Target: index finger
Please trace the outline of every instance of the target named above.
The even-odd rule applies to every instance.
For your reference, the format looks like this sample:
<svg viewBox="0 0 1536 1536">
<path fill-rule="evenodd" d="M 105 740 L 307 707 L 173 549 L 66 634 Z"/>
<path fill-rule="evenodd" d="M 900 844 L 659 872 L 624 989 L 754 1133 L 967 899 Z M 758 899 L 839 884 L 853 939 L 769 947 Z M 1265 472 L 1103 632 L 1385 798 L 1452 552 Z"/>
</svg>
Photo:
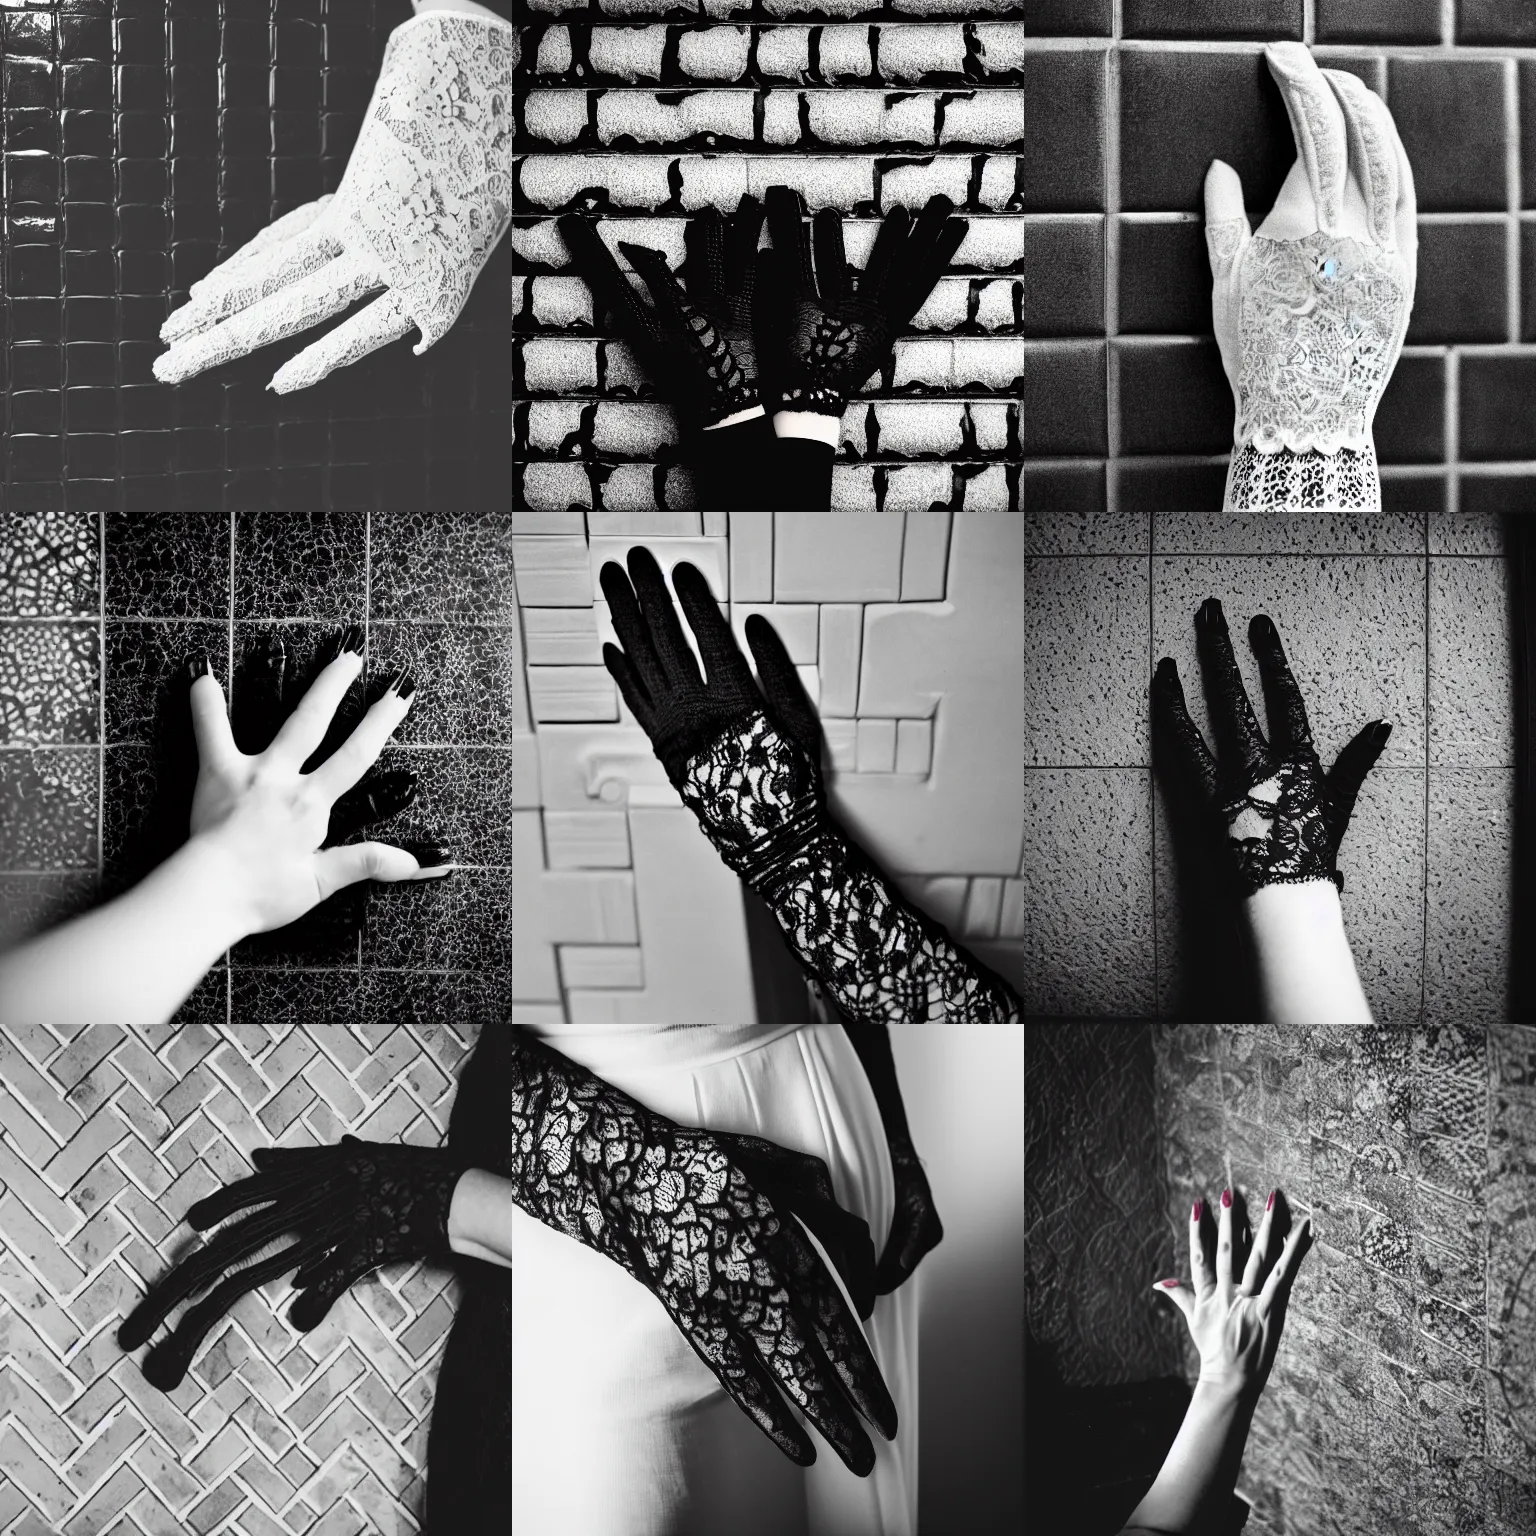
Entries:
<svg viewBox="0 0 1536 1536">
<path fill-rule="evenodd" d="M 1266 614 L 1251 618 L 1249 629 L 1250 643 L 1258 661 L 1266 704 L 1271 742 L 1276 752 L 1286 756 L 1294 751 L 1312 748 L 1313 742 L 1303 698 L 1290 668 L 1276 627 Z"/>
<path fill-rule="evenodd" d="M 1207 598 L 1198 612 L 1195 620 L 1197 647 L 1220 764 L 1230 779 L 1240 778 L 1243 788 L 1268 776 L 1268 749 L 1260 732 L 1236 662 L 1222 606 L 1216 598 Z"/>
<path fill-rule="evenodd" d="M 354 625 L 343 641 L 344 648 L 326 664 L 282 726 L 262 756 L 297 770 L 323 742 L 341 702 L 363 669 L 362 631 Z"/>
<path fill-rule="evenodd" d="M 1326 233 L 1337 233 L 1342 221 L 1344 185 L 1347 172 L 1347 150 L 1343 111 L 1307 47 L 1299 42 L 1271 43 L 1265 50 L 1266 60 L 1282 94 L 1298 150 L 1318 211 L 1320 228 Z"/>
<path fill-rule="evenodd" d="M 1311 1220 L 1308 1216 L 1287 1236 L 1282 1253 L 1270 1274 L 1260 1294 L 1261 1305 L 1267 1311 L 1278 1301 L 1282 1302 L 1288 1297 L 1296 1272 L 1305 1253 L 1311 1245 Z"/>
<path fill-rule="evenodd" d="M 1394 140 L 1395 130 L 1385 104 L 1358 77 L 1346 71 L 1330 69 L 1320 71 L 1332 89 L 1343 112 L 1354 174 L 1364 196 L 1372 235 L 1378 244 L 1391 249 L 1396 243 L 1396 220 L 1399 168 Z"/>
</svg>

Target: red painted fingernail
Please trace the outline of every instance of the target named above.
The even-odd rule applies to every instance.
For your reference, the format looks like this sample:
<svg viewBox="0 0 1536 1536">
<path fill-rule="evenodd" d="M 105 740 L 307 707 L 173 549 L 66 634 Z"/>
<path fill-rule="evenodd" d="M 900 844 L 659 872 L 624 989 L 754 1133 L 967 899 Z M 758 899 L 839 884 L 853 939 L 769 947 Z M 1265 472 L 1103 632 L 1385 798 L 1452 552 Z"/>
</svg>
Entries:
<svg viewBox="0 0 1536 1536">
<path fill-rule="evenodd" d="M 1230 1189 L 1224 1189 L 1221 1201 L 1223 1208 L 1229 1208 L 1231 1204 L 1231 1194 Z"/>
<path fill-rule="evenodd" d="M 1193 1203 L 1191 1220 L 1197 1222 L 1200 1220 L 1203 1214 L 1203 1200 L 1197 1198 Z"/>
<path fill-rule="evenodd" d="M 1274 1191 L 1271 1191 L 1266 1204 L 1266 1212 L 1272 1208 L 1274 1201 Z"/>
<path fill-rule="evenodd" d="M 1179 1283 L 1177 1279 L 1168 1279 L 1158 1282 L 1158 1285 L 1169 1288 L 1176 1288 Z"/>
</svg>

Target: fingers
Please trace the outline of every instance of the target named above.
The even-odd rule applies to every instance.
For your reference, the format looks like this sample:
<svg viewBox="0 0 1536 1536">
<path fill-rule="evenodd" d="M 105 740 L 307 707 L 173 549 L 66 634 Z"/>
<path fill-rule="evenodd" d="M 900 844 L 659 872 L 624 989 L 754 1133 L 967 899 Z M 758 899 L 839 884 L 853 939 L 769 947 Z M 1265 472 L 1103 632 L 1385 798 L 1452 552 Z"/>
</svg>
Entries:
<svg viewBox="0 0 1536 1536">
<path fill-rule="evenodd" d="M 1287 661 L 1277 629 L 1268 616 L 1263 614 L 1252 617 L 1249 627 L 1249 640 L 1259 665 L 1268 719 L 1270 744 L 1278 755 L 1287 756 L 1296 751 L 1312 748 L 1313 742 L 1303 698 Z"/>
<path fill-rule="evenodd" d="M 1348 168 L 1347 144 L 1343 110 L 1306 46 L 1298 42 L 1271 43 L 1265 50 L 1266 61 L 1278 85 L 1288 113 L 1297 147 L 1318 212 L 1319 227 L 1326 233 L 1338 233 L 1342 222 L 1344 186 Z"/>
<path fill-rule="evenodd" d="M 817 289 L 822 300 L 830 306 L 840 304 L 847 295 L 847 269 L 841 217 L 837 210 L 828 207 L 818 210 L 813 223 L 813 240 Z"/>
<path fill-rule="evenodd" d="M 268 387 L 277 394 L 286 394 L 315 384 L 339 368 L 351 365 L 367 355 L 407 335 L 416 327 L 416 323 L 404 310 L 394 292 L 386 292 L 279 367 Z"/>
<path fill-rule="evenodd" d="M 594 317 L 600 324 L 604 310 L 611 315 L 615 325 L 627 339 L 650 341 L 652 324 L 641 302 L 610 251 L 598 234 L 594 222 L 580 215 L 566 214 L 556 220 L 557 228 L 571 256 L 572 264 L 591 290 L 595 300 Z"/>
<path fill-rule="evenodd" d="M 627 566 L 636 601 L 668 690 L 687 685 L 702 691 L 703 680 L 693 653 L 690 649 L 660 567 L 649 550 L 644 545 L 636 545 L 628 553 Z"/>
<path fill-rule="evenodd" d="M 1152 686 L 1153 723 L 1159 739 L 1173 758 L 1183 776 L 1197 785 L 1200 792 L 1208 801 L 1215 801 L 1219 788 L 1219 769 L 1199 730 L 1190 717 L 1176 663 L 1168 656 L 1158 662 Z"/>
<path fill-rule="evenodd" d="M 342 639 L 340 652 L 324 666 L 294 710 L 283 723 L 266 751 L 273 761 L 298 771 L 309 757 L 322 743 L 342 700 L 362 671 L 363 632 L 358 626 L 352 626 Z"/>
<path fill-rule="evenodd" d="M 162 382 L 176 383 L 235 358 L 242 357 L 276 341 L 312 328 L 383 286 L 382 276 L 373 262 L 343 253 L 316 270 L 253 302 L 211 328 L 178 343 L 152 363 L 154 376 Z"/>
<path fill-rule="evenodd" d="M 1383 751 L 1392 730 L 1391 723 L 1377 720 L 1363 728 L 1342 750 L 1326 777 L 1331 793 L 1327 810 L 1330 832 L 1334 837 L 1335 850 L 1354 807 L 1357 796 L 1364 779 Z"/>
<path fill-rule="evenodd" d="M 1258 1230 L 1255 1234 L 1239 1287 L 1240 1294 L 1250 1296 L 1256 1296 L 1268 1266 L 1275 1198 L 1275 1192 L 1271 1190 Z"/>
<path fill-rule="evenodd" d="M 800 677 L 781 639 L 768 621 L 761 614 L 752 614 L 745 622 L 746 639 L 754 657 L 763 693 L 774 715 L 819 769 L 822 761 L 822 732 L 819 718 L 801 682 Z"/>
<path fill-rule="evenodd" d="M 618 248 L 646 284 L 658 314 L 666 317 L 670 324 L 678 328 L 684 328 L 682 308 L 686 298 L 678 281 L 661 253 L 651 248 L 621 241 Z"/>
<path fill-rule="evenodd" d="M 764 217 L 764 208 L 755 195 L 748 193 L 742 195 L 736 212 L 729 221 L 725 236 L 725 266 L 726 282 L 730 291 L 741 292 L 752 275 Z"/>
<path fill-rule="evenodd" d="M 792 1462 L 803 1467 L 813 1465 L 817 1457 L 814 1445 L 786 1404 L 775 1377 L 764 1364 L 754 1343 L 745 1343 L 727 1329 L 711 1329 L 707 1350 L 693 1335 L 697 1325 L 673 1314 L 686 1338 L 735 1403 Z"/>
<path fill-rule="evenodd" d="M 1217 159 L 1210 164 L 1204 184 L 1205 228 L 1207 247 L 1218 303 L 1225 302 L 1226 291 L 1252 233 L 1246 213 L 1242 182 L 1237 172 L 1224 161 Z"/>
<path fill-rule="evenodd" d="M 402 769 L 376 775 L 339 797 L 332 807 L 326 843 L 332 845 L 342 843 L 366 826 L 395 817 L 414 803 L 419 785 L 416 775 Z"/>
<path fill-rule="evenodd" d="M 949 248 L 950 255 L 964 236 L 963 221 L 952 221 L 953 203 L 946 195 L 936 193 L 926 204 L 911 227 L 886 286 L 887 311 L 900 322 L 908 319 L 931 290 L 948 259 L 943 248 L 952 235 L 950 224 L 959 223 L 959 236 Z"/>
<path fill-rule="evenodd" d="M 1384 102 L 1356 76 L 1345 71 L 1324 68 L 1321 72 L 1342 109 L 1349 149 L 1350 172 L 1364 196 L 1369 226 L 1376 242 L 1386 247 L 1395 248 L 1399 169 L 1393 122 Z"/>
<path fill-rule="evenodd" d="M 907 238 L 911 215 L 904 206 L 899 205 L 884 216 L 874 247 L 858 283 L 858 294 L 861 299 L 874 303 L 883 303 L 886 286 L 891 281 Z"/>
<path fill-rule="evenodd" d="M 225 769 L 241 756 L 234 740 L 223 689 L 210 668 L 194 680 L 188 695 L 200 768 L 221 771 Z"/>
<path fill-rule="evenodd" d="M 1196 639 L 1218 759 L 1230 780 L 1246 786 L 1264 780 L 1270 772 L 1270 755 L 1257 724 L 1238 669 L 1221 603 L 1208 597 L 1195 617 Z"/>
<path fill-rule="evenodd" d="M 1231 1189 L 1223 1189 L 1218 1209 L 1217 1239 L 1215 1270 L 1216 1289 L 1225 1294 L 1230 1294 L 1233 1288 L 1233 1258 L 1234 1240 Z"/>
<path fill-rule="evenodd" d="M 652 701 L 625 652 L 609 643 L 604 643 L 602 651 L 604 664 L 616 683 L 625 702 L 641 727 L 649 735 L 654 734 L 654 717 Z"/>
<path fill-rule="evenodd" d="M 385 745 L 406 717 L 415 695 L 416 682 L 409 674 L 397 672 L 391 679 L 382 696 L 373 703 L 342 744 L 308 776 L 312 786 L 331 804 L 358 784 L 377 760 Z"/>
<path fill-rule="evenodd" d="M 684 230 L 685 257 L 677 273 L 679 280 L 686 285 L 688 296 L 696 301 L 721 295 L 726 291 L 726 224 L 718 209 L 710 206 L 702 209 L 686 223 Z M 627 256 L 629 248 L 621 244 Z"/>
<path fill-rule="evenodd" d="M 324 849 L 314 855 L 316 877 L 322 900 L 327 899 L 337 891 L 363 880 L 373 880 L 389 883 L 418 879 L 444 878 L 455 866 L 448 864 L 431 866 L 428 873 L 411 853 L 400 847 L 376 841 L 367 841 Z"/>
<path fill-rule="evenodd" d="M 1301 1261 L 1312 1242 L 1312 1225 L 1309 1216 L 1289 1233 L 1280 1256 L 1264 1285 L 1259 1297 L 1261 1307 L 1268 1312 L 1285 1304 Z"/>
<path fill-rule="evenodd" d="M 756 707 L 761 700 L 728 622 L 722 615 L 703 575 L 690 562 L 680 562 L 672 571 L 673 588 L 694 635 L 706 669 L 709 686 L 746 707 Z"/>
<path fill-rule="evenodd" d="M 1408 269 L 1410 302 L 1416 290 L 1418 241 L 1416 187 L 1411 164 L 1394 123 L 1392 133 L 1398 164 L 1398 199 L 1395 216 L 1396 232 L 1396 243 Z"/>
<path fill-rule="evenodd" d="M 779 269 L 792 293 L 815 293 L 810 244 L 804 222 L 805 206 L 799 191 L 780 185 L 768 187 L 766 195 L 767 220 L 774 249 L 778 254 Z"/>
<path fill-rule="evenodd" d="M 949 266 L 956 252 L 965 239 L 968 229 L 968 220 L 951 216 L 946 219 L 929 255 L 921 266 L 915 270 L 907 282 L 895 311 L 898 320 L 904 324 L 923 304 Z"/>
<path fill-rule="evenodd" d="M 265 227 L 202 278 L 190 284 L 189 295 L 194 301 L 233 278 L 234 274 L 253 258 L 280 246 L 307 230 L 332 202 L 334 194 L 326 194 L 319 198 L 292 210 Z M 161 339 L 169 342 L 172 338 L 162 330 Z"/>
<path fill-rule="evenodd" d="M 1202 1198 L 1197 1198 L 1192 1204 L 1189 1235 L 1192 1283 L 1197 1299 L 1202 1299 L 1215 1289 L 1216 1281 L 1214 1266 L 1207 1251 L 1205 1229 L 1205 1204 Z"/>
</svg>

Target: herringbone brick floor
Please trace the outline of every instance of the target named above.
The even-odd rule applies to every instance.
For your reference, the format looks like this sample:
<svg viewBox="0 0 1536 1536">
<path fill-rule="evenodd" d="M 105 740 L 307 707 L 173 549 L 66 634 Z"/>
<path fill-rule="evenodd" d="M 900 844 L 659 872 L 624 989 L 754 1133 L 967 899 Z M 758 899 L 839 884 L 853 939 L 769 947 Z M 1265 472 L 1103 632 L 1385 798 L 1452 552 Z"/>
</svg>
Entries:
<svg viewBox="0 0 1536 1536">
<path fill-rule="evenodd" d="M 0 1532 L 5 1536 L 282 1536 L 409 1536 L 418 1530 L 425 1484 L 426 1444 L 438 1367 L 458 1300 L 458 1282 L 442 1267 L 392 1265 L 357 1284 L 316 1330 L 302 1336 L 287 1323 L 291 1275 L 246 1296 L 213 1329 L 180 1387 L 168 1396 L 150 1386 L 115 1341 L 116 1329 L 153 1280 L 203 1240 L 183 1222 L 191 1203 L 250 1172 L 255 1147 L 333 1144 L 346 1131 L 370 1140 L 439 1145 L 478 1025 L 0 1026 Z"/>
</svg>

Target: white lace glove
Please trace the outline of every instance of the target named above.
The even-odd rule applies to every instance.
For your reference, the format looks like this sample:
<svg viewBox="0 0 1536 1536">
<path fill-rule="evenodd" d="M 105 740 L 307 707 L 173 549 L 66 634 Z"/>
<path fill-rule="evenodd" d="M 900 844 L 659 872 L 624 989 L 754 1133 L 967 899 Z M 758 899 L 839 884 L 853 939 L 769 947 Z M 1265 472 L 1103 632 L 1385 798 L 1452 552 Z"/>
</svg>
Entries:
<svg viewBox="0 0 1536 1536">
<path fill-rule="evenodd" d="M 155 378 L 172 384 L 323 322 L 378 289 L 381 295 L 282 366 L 268 386 L 281 394 L 304 388 L 418 327 L 418 356 L 448 332 L 462 310 L 477 276 L 510 224 L 514 28 L 499 19 L 436 9 L 421 13 L 392 30 L 368 111 L 339 188 L 275 221 L 191 288 L 189 302 L 167 318 L 160 335 L 171 347 L 153 363 Z"/>
<path fill-rule="evenodd" d="M 1223 510 L 1380 509 L 1380 486 L 1371 426 L 1406 333 L 1416 282 L 1416 202 L 1411 168 L 1386 104 L 1352 74 L 1319 67 L 1301 43 L 1276 43 L 1264 51 L 1289 113 L 1299 154 L 1272 210 L 1255 237 L 1246 218 L 1241 180 L 1229 164 L 1214 160 L 1205 182 L 1206 235 L 1212 269 L 1214 330 L 1237 405 L 1234 442 Z"/>
</svg>

